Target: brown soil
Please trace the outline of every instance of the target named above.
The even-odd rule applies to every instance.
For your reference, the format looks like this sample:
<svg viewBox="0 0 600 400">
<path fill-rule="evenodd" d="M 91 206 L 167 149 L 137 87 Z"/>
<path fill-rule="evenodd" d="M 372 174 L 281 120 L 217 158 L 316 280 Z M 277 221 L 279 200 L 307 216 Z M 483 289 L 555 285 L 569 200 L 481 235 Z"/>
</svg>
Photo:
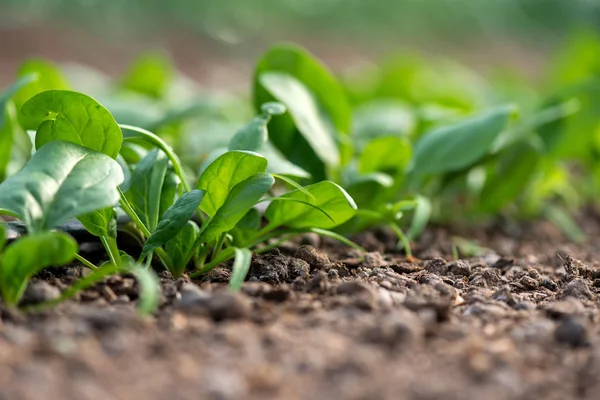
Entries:
<svg viewBox="0 0 600 400">
<path fill-rule="evenodd" d="M 229 294 L 224 283 L 230 275 L 227 267 L 219 268 L 202 280 L 191 282 L 162 275 L 163 295 L 161 309 L 154 318 L 140 318 L 135 310 L 137 288 L 132 278 L 115 277 L 50 311 L 29 315 L 3 311 L 0 326 L 0 399 L 319 399 L 544 399 L 597 398 L 600 382 L 598 295 L 600 287 L 598 219 L 591 214 L 581 221 L 591 237 L 586 245 L 567 244 L 555 228 L 542 222 L 527 226 L 499 228 L 499 224 L 461 232 L 464 236 L 477 238 L 480 245 L 489 247 L 485 255 L 450 262 L 452 230 L 431 228 L 414 247 L 419 261 L 409 261 L 393 249 L 393 241 L 385 231 L 363 234 L 357 240 L 372 251 L 361 260 L 354 251 L 311 235 L 255 260 L 241 294 Z M 50 297 L 83 272 L 78 266 L 44 273 L 31 284 L 25 297 L 29 303 Z"/>
</svg>

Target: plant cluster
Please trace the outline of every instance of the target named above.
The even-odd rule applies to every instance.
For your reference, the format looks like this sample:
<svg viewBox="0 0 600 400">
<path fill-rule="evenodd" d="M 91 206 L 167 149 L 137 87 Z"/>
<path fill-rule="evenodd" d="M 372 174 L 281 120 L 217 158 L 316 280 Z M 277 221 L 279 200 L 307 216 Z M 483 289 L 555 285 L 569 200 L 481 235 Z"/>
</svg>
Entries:
<svg viewBox="0 0 600 400">
<path fill-rule="evenodd" d="M 185 273 L 196 277 L 233 258 L 231 288 L 239 289 L 251 264 L 252 252 L 266 252 L 299 233 L 310 232 L 330 236 L 358 249 L 346 236 L 378 226 L 386 226 L 398 235 L 398 246 L 410 256 L 410 241 L 418 236 L 429 221 L 478 220 L 501 213 L 515 217 L 548 217 L 577 240 L 582 235 L 568 212 L 592 199 L 599 179 L 598 103 L 600 60 L 589 52 L 600 48 L 596 37 L 579 37 L 567 48 L 574 60 L 560 66 L 550 91 L 537 92 L 513 76 L 505 75 L 486 81 L 462 67 L 406 57 L 340 80 L 304 49 L 289 44 L 275 46 L 262 56 L 255 68 L 251 100 L 234 96 L 195 97 L 190 83 L 175 75 L 167 59 L 156 55 L 143 55 L 120 80 L 109 84 L 96 72 L 81 68 L 62 71 L 46 61 L 32 60 L 22 65 L 15 84 L 0 94 L 0 213 L 22 221 L 28 234 L 7 243 L 7 223 L 0 225 L 0 292 L 6 305 L 17 306 L 30 278 L 45 267 L 65 265 L 75 260 L 93 270 L 64 293 L 59 302 L 112 273 L 134 274 L 141 286 L 141 311 L 150 313 L 157 304 L 157 280 L 153 270 L 161 267 L 177 278 Z M 78 253 L 77 242 L 60 228 L 75 219 L 104 245 L 108 261 L 97 266 Z M 122 216 L 128 222 L 126 228 L 140 241 L 141 254 L 128 254 L 117 246 L 118 223 Z M 580 183 L 590 190 L 574 190 Z"/>
</svg>

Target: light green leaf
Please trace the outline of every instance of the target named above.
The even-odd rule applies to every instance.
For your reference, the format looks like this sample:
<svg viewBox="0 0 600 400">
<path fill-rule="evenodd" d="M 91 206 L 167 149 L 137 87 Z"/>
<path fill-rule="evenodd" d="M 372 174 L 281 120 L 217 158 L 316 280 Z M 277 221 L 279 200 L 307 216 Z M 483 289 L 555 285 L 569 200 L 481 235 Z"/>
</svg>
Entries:
<svg viewBox="0 0 600 400">
<path fill-rule="evenodd" d="M 101 209 L 76 217 L 82 224 L 88 232 L 95 236 L 100 237 L 108 236 L 116 239 L 117 231 L 116 213 L 112 207 L 108 207 Z"/>
<path fill-rule="evenodd" d="M 163 216 L 167 209 L 173 205 L 176 199 L 178 193 L 178 189 L 180 184 L 180 180 L 178 176 L 171 170 L 173 169 L 168 169 L 164 179 L 161 194 L 161 200 L 159 212 L 159 215 Z"/>
<path fill-rule="evenodd" d="M 112 116 L 105 108 L 92 98 L 80 93 L 61 90 L 51 90 L 37 94 L 22 106 L 21 111 L 28 118 L 39 122 L 35 142 L 38 151 L 44 144 L 54 140 L 62 140 L 72 142 L 96 151 L 104 153 L 113 158 L 117 157 L 123 141 L 121 130 Z"/>
<path fill-rule="evenodd" d="M 31 232 L 50 229 L 81 215 L 116 204 L 119 200 L 118 186 L 124 179 L 121 168 L 117 162 L 104 154 L 93 151 L 69 142 L 54 141 L 49 143 L 37 152 L 20 172 L 10 177 L 0 185 L 0 208 L 6 209 L 19 216 L 25 223 Z"/>
<path fill-rule="evenodd" d="M 7 236 L 7 230 L 5 226 L 5 225 L 0 223 L 0 254 L 4 248 L 5 244 L 6 246 Z"/>
<path fill-rule="evenodd" d="M 252 253 L 249 249 L 245 248 L 235 248 L 235 255 L 234 262 L 232 268 L 232 275 L 230 280 L 229 287 L 232 291 L 239 291 L 245 279 L 251 264 L 252 257 Z"/>
<path fill-rule="evenodd" d="M 144 54 L 134 61 L 121 81 L 121 86 L 132 91 L 157 99 L 159 99 L 163 97 L 173 76 L 173 67 L 169 59 L 161 54 Z"/>
<path fill-rule="evenodd" d="M 22 106 L 30 99 L 39 93 L 50 90 L 64 90 L 69 89 L 69 85 L 65 78 L 57 66 L 45 60 L 33 59 L 22 63 L 17 74 L 19 78 L 35 76 L 35 78 L 22 87 L 13 97 L 17 110 L 21 110 Z M 36 130 L 39 124 L 39 120 L 30 118 L 22 114 L 18 114 L 18 118 L 21 125 L 25 130 Z"/>
<path fill-rule="evenodd" d="M 410 241 L 411 240 L 418 238 L 425 228 L 429 221 L 431 217 L 432 207 L 431 203 L 429 199 L 423 196 L 417 196 L 416 199 L 418 203 L 415 209 L 413 217 L 410 228 L 406 235 Z"/>
<path fill-rule="evenodd" d="M 244 151 L 229 151 L 218 157 L 203 171 L 196 186 L 196 187 L 207 192 L 201 204 L 201 210 L 213 218 L 219 209 L 225 202 L 233 187 L 257 173 L 265 172 L 267 165 L 267 159 L 258 154 Z"/>
<path fill-rule="evenodd" d="M 335 140 L 337 134 L 332 124 L 322 115 L 317 101 L 314 96 L 305 85 L 291 75 L 278 72 L 267 72 L 258 77 L 260 84 L 274 96 L 277 100 L 286 105 L 299 132 L 322 162 L 329 166 L 337 166 L 340 162 L 338 149 Z M 279 133 L 271 139 L 285 154 L 294 149 L 285 149 L 280 141 L 275 138 L 283 133 Z M 288 137 L 288 146 L 293 145 L 292 137 Z"/>
<path fill-rule="evenodd" d="M 310 204 L 314 207 L 298 202 L 288 201 L 276 201 L 271 203 L 265 212 L 265 216 L 269 221 L 269 225 L 273 227 L 285 225 L 291 228 L 315 228 L 330 229 L 345 222 L 355 215 L 357 208 L 352 198 L 338 185 L 328 180 L 304 187 L 305 191 L 295 190 L 279 196 L 303 201 Z"/>
<path fill-rule="evenodd" d="M 28 235 L 9 245 L 0 257 L 0 290 L 6 305 L 16 306 L 20 300 L 31 276 L 45 268 L 52 266 L 60 266 L 68 263 L 73 260 L 77 251 L 77 243 L 69 235 L 59 232 L 42 232 Z"/>
<path fill-rule="evenodd" d="M 410 143 L 406 139 L 394 137 L 382 137 L 369 142 L 359 156 L 359 171 L 363 174 L 375 172 L 392 172 L 403 171 L 410 161 L 412 153 Z"/>
<path fill-rule="evenodd" d="M 191 258 L 195 249 L 194 246 L 200 231 L 195 222 L 191 221 L 187 221 L 183 227 L 175 237 L 165 243 L 165 250 L 172 262 L 173 269 L 170 271 L 175 278 L 179 277 L 184 273 L 185 269 Z"/>
<path fill-rule="evenodd" d="M 274 178 L 269 173 L 257 173 L 234 186 L 230 191 L 225 201 L 208 224 L 206 228 L 201 235 L 203 242 L 210 242 L 215 239 L 220 235 L 233 229 L 236 225 L 257 202 L 268 192 L 275 182 Z"/>
<path fill-rule="evenodd" d="M 154 271 L 134 264 L 130 264 L 125 267 L 125 270 L 133 275 L 137 280 L 139 287 L 139 292 L 138 309 L 141 315 L 150 315 L 156 310 L 159 304 L 161 291 L 159 279 Z"/>
<path fill-rule="evenodd" d="M 137 165 L 132 173 L 131 181 L 131 185 L 125 195 L 142 221 L 152 233 L 156 228 L 160 217 L 161 195 L 164 182 L 168 166 L 168 158 L 156 148 L 147 154 Z"/>
<path fill-rule="evenodd" d="M 162 217 L 156 229 L 147 240 L 143 248 L 143 253 L 146 253 L 162 245 L 176 236 L 184 227 L 191 217 L 203 198 L 205 193 L 203 190 L 194 190 L 184 194 L 169 208 L 166 211 Z"/>
<path fill-rule="evenodd" d="M 492 109 L 454 125 L 442 127 L 425 134 L 417 140 L 414 146 L 414 153 L 411 171 L 418 176 L 445 173 L 461 170 L 474 164 L 489 152 L 496 138 L 507 126 L 514 109 L 512 106 L 500 106 Z"/>
<path fill-rule="evenodd" d="M 276 102 L 270 102 L 264 104 L 261 106 L 262 114 L 257 116 L 248 124 L 238 131 L 230 141 L 228 148 L 230 150 L 243 150 L 256 152 L 260 151 L 268 139 L 268 134 L 267 125 L 271 119 L 271 116 L 283 114 L 286 110 L 285 106 Z"/>
</svg>

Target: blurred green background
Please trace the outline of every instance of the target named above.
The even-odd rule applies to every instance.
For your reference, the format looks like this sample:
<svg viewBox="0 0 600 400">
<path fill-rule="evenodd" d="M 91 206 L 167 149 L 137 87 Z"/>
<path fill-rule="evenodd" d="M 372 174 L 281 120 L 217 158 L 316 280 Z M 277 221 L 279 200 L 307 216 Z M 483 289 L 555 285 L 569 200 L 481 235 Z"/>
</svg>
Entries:
<svg viewBox="0 0 600 400">
<path fill-rule="evenodd" d="M 12 80 L 14 69 L 25 58 L 35 56 L 48 58 L 57 61 L 73 61 L 95 66 L 111 74 L 118 74 L 140 51 L 162 49 L 170 54 L 178 68 L 196 80 L 211 86 L 228 86 L 249 81 L 250 66 L 269 44 L 285 40 L 300 42 L 337 70 L 377 61 L 385 55 L 413 51 L 455 58 L 478 70 L 485 70 L 498 65 L 516 67 L 533 78 L 545 59 L 573 30 L 600 28 L 600 1 L 594 0 L 260 0 L 111 0 L 0 0 L 0 83 L 4 84 Z"/>
</svg>

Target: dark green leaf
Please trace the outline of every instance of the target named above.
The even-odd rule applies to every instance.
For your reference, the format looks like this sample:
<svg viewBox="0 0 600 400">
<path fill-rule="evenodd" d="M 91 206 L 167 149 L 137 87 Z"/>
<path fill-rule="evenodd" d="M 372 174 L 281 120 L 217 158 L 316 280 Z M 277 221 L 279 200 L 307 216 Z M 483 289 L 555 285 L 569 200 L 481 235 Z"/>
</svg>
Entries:
<svg viewBox="0 0 600 400">
<path fill-rule="evenodd" d="M 356 213 L 356 206 L 352 198 L 338 185 L 329 181 L 324 181 L 312 185 L 306 186 L 305 191 L 295 190 L 280 196 L 303 201 L 310 204 L 314 207 L 298 202 L 288 201 L 276 201 L 271 203 L 265 212 L 265 216 L 269 221 L 269 225 L 274 227 L 283 225 L 293 228 L 319 228 L 328 229 L 346 222 Z"/>
<path fill-rule="evenodd" d="M 502 106 L 487 111 L 457 124 L 440 128 L 425 134 L 414 144 L 414 153 L 411 172 L 418 176 L 451 172 L 463 169 L 475 163 L 488 153 L 496 138 L 507 126 L 511 116 L 514 112 L 514 108 L 510 106 Z"/>
<path fill-rule="evenodd" d="M 104 154 L 93 151 L 69 142 L 54 141 L 49 143 L 37 152 L 20 172 L 10 177 L 0 185 L 0 207 L 16 214 L 23 220 L 32 232 L 50 229 L 78 216 L 106 207 L 112 206 L 120 200 L 117 187 L 123 180 L 123 173 L 118 163 Z"/>
<path fill-rule="evenodd" d="M 173 268 L 171 272 L 174 277 L 178 277 L 182 275 L 193 254 L 195 242 L 199 234 L 199 227 L 192 221 L 188 221 L 175 237 L 165 243 L 165 250 L 170 259 L 172 260 Z"/>
<path fill-rule="evenodd" d="M 232 275 L 230 280 L 229 287 L 232 291 L 239 291 L 245 279 L 251 264 L 252 257 L 252 253 L 249 249 L 245 248 L 235 248 L 235 255 L 234 262 L 232 268 Z"/>
<path fill-rule="evenodd" d="M 7 236 L 7 230 L 5 226 L 5 225 L 0 223 L 0 254 L 4 248 L 5 244 L 6 246 Z"/>
<path fill-rule="evenodd" d="M 67 234 L 56 232 L 43 232 L 28 235 L 9 245 L 0 257 L 0 290 L 5 303 L 11 306 L 17 305 L 27 285 L 29 278 L 36 273 L 47 267 L 54 266 L 60 266 L 72 261 L 77 251 L 77 243 Z"/>
<path fill-rule="evenodd" d="M 174 238 L 190 219 L 196 209 L 202 200 L 205 192 L 201 190 L 194 190 L 184 194 L 169 208 L 166 211 L 162 217 L 156 229 L 147 240 L 142 251 L 146 253 L 162 245 L 168 241 Z"/>
<path fill-rule="evenodd" d="M 117 232 L 117 228 L 116 213 L 112 207 L 109 207 L 101 209 L 76 217 L 81 222 L 85 229 L 93 235 L 100 237 L 107 236 L 114 238 L 116 238 Z"/>
<path fill-rule="evenodd" d="M 38 150 L 45 144 L 54 140 L 62 140 L 72 142 L 99 152 L 104 153 L 113 158 L 118 155 L 123 139 L 121 131 L 113 117 L 105 108 L 92 98 L 80 93 L 61 90 L 51 90 L 37 94 L 22 106 L 21 111 L 26 117 L 38 122 L 36 138 L 36 146 Z"/>
<path fill-rule="evenodd" d="M 202 238 L 203 242 L 210 242 L 215 239 L 220 235 L 233 229 L 236 225 L 246 214 L 270 189 L 274 183 L 274 179 L 269 173 L 257 173 L 234 186 L 230 191 L 225 201 L 208 224 L 206 228 L 202 233 Z"/>
<path fill-rule="evenodd" d="M 202 173 L 196 187 L 207 192 L 201 204 L 201 209 L 207 214 L 212 217 L 216 214 L 219 209 L 225 202 L 233 187 L 257 173 L 265 172 L 267 165 L 267 160 L 260 155 L 255 153 L 242 151 L 230 151 L 215 159 Z"/>
<path fill-rule="evenodd" d="M 261 224 L 261 216 L 259 211 L 255 208 L 251 208 L 241 220 L 236 225 L 230 232 L 233 237 L 233 241 L 236 246 L 241 247 L 248 245 L 255 240 Z"/>
</svg>

